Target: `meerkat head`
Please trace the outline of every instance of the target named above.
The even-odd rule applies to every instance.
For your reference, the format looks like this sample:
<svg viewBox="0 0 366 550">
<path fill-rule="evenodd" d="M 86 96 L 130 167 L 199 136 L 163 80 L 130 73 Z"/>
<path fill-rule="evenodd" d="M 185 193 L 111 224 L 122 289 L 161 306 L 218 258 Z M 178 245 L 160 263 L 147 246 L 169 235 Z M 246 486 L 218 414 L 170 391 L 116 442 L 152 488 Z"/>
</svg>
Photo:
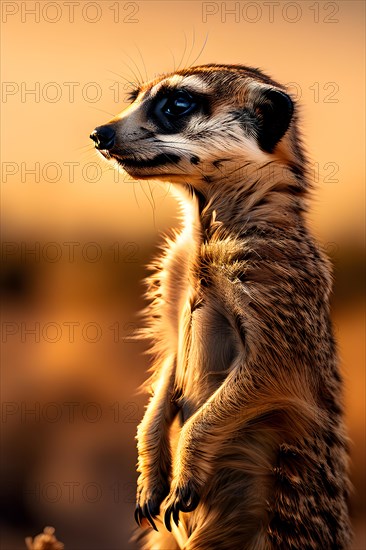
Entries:
<svg viewBox="0 0 366 550">
<path fill-rule="evenodd" d="M 167 180 L 173 183 L 186 183 L 197 189 L 203 189 L 215 180 L 230 176 L 248 163 L 260 165 L 276 160 L 286 165 L 297 174 L 301 172 L 303 157 L 299 148 L 293 101 L 281 86 L 257 70 L 235 65 L 204 65 L 169 74 L 142 85 L 131 93 L 131 105 L 105 125 L 97 127 L 90 136 L 100 153 L 108 160 L 116 162 L 134 178 Z"/>
</svg>

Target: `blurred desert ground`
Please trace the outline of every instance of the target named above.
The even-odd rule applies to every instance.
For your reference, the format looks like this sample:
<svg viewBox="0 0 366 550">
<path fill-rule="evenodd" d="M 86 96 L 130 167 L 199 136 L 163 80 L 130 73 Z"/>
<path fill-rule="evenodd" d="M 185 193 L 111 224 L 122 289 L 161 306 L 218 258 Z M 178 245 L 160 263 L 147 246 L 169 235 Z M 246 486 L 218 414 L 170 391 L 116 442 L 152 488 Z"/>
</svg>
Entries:
<svg viewBox="0 0 366 550">
<path fill-rule="evenodd" d="M 175 62 L 191 63 L 199 53 L 208 33 L 208 40 L 198 62 L 242 63 L 263 68 L 301 97 L 304 139 L 314 168 L 315 194 L 308 222 L 334 262 L 333 316 L 345 381 L 345 400 L 351 447 L 353 492 L 351 508 L 356 534 L 354 549 L 365 549 L 364 327 L 364 100 L 364 2 L 312 2 L 278 3 L 272 23 L 265 3 L 240 2 L 240 16 L 225 15 L 221 3 L 210 3 L 211 14 L 204 18 L 207 2 L 101 2 L 82 13 L 85 1 L 76 6 L 73 23 L 64 2 L 40 2 L 40 21 L 24 12 L 24 7 L 34 9 L 34 2 L 3 2 L 1 63 L 3 84 L 1 129 L 2 141 L 2 276 L 6 293 L 2 310 L 2 474 L 1 489 L 3 513 L 1 548 L 7 550 L 24 549 L 24 536 L 40 533 L 45 525 L 54 525 L 67 550 L 112 550 L 134 548 L 128 541 L 133 529 L 136 454 L 134 436 L 146 399 L 135 391 L 145 378 L 148 365 L 142 344 L 133 341 L 141 307 L 145 266 L 156 253 L 161 234 L 177 223 L 177 207 L 162 184 L 132 183 L 128 177 L 118 176 L 97 159 L 88 138 L 92 129 L 123 109 L 130 83 L 147 72 L 149 76 L 172 70 Z"/>
</svg>

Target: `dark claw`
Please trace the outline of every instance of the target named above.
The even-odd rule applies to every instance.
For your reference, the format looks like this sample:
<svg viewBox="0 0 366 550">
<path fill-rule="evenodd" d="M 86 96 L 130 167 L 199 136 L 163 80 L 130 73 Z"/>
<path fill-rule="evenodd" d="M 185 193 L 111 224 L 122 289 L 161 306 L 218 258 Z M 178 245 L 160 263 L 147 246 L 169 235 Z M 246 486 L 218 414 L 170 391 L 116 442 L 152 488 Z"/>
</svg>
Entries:
<svg viewBox="0 0 366 550">
<path fill-rule="evenodd" d="M 182 492 L 182 497 L 180 503 L 180 509 L 184 512 L 190 512 L 194 510 L 197 506 L 199 502 L 199 496 L 197 492 L 191 487 L 186 486 L 184 490 Z"/>
<path fill-rule="evenodd" d="M 141 527 L 141 510 L 139 505 L 137 503 L 134 514 L 135 520 L 138 526 Z"/>
<path fill-rule="evenodd" d="M 164 522 L 165 526 L 170 533 L 171 531 L 171 519 L 170 517 L 172 512 L 173 506 L 169 506 L 166 510 L 164 516 Z"/>
<path fill-rule="evenodd" d="M 149 522 L 154 530 L 157 531 L 158 531 L 149 509 L 149 504 L 148 502 L 144 505 L 143 509 L 143 513 L 146 518 Z"/>
<path fill-rule="evenodd" d="M 179 524 L 179 505 L 180 504 L 176 503 L 173 508 L 173 519 L 177 527 Z"/>
<path fill-rule="evenodd" d="M 194 510 L 197 506 L 199 502 L 200 498 L 198 494 L 189 483 L 181 491 L 177 491 L 177 495 L 173 503 L 167 507 L 164 516 L 164 523 L 168 531 L 171 531 L 171 516 L 174 522 L 178 527 L 179 523 L 179 512 L 190 512 Z"/>
<path fill-rule="evenodd" d="M 148 510 L 151 516 L 154 517 L 158 516 L 160 511 L 160 505 L 158 501 L 154 499 L 149 499 L 147 502 Z"/>
</svg>

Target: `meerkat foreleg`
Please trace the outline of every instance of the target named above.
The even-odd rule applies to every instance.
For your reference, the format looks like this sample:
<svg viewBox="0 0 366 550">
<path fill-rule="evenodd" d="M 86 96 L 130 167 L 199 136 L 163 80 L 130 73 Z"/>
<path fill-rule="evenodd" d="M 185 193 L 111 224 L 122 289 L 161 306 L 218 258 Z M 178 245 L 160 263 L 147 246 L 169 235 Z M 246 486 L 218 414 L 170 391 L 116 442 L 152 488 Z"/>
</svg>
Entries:
<svg viewBox="0 0 366 550">
<path fill-rule="evenodd" d="M 138 428 L 137 436 L 138 446 L 138 470 L 140 474 L 137 485 L 137 504 L 135 514 L 136 521 L 140 526 L 143 518 L 147 518 L 153 528 L 157 530 L 154 519 L 159 513 L 160 505 L 169 492 L 169 481 L 171 474 L 171 453 L 169 441 L 169 428 L 178 410 L 172 399 L 175 365 L 174 357 L 170 357 L 166 361 L 161 370 L 160 376 L 154 389 L 154 393 L 150 400 L 143 418 Z"/>
</svg>

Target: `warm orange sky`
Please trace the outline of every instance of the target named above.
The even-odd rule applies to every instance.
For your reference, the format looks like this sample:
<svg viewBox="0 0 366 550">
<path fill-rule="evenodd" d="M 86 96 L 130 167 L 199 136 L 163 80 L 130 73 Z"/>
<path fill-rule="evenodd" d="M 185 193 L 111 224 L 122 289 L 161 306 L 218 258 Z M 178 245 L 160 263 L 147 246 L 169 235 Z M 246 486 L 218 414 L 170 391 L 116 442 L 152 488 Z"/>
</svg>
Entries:
<svg viewBox="0 0 366 550">
<path fill-rule="evenodd" d="M 45 0 L 29 1 L 1 0 L 1 166 L 2 170 L 1 219 L 3 241 L 29 251 L 29 262 L 20 253 L 4 266 L 12 276 L 12 260 L 25 282 L 26 296 L 10 302 L 3 318 L 26 327 L 51 322 L 63 327 L 72 319 L 82 326 L 95 319 L 104 329 L 103 339 L 95 346 L 80 337 L 71 343 L 66 336 L 56 343 L 42 339 L 40 343 L 14 336 L 4 351 L 3 387 L 8 399 L 67 402 L 79 395 L 104 403 L 141 403 L 134 390 L 142 383 L 148 363 L 140 348 L 124 338 L 139 319 L 135 313 L 142 305 L 143 266 L 151 256 L 153 245 L 161 241 L 157 235 L 175 223 L 176 202 L 167 195 L 167 184 L 134 183 L 109 169 L 98 157 L 89 138 L 89 133 L 125 107 L 126 80 L 134 80 L 133 72 L 148 73 L 149 78 L 194 61 L 209 35 L 198 62 L 240 63 L 260 68 L 300 95 L 304 142 L 319 179 L 310 214 L 313 230 L 335 261 L 334 321 L 345 384 L 345 399 L 352 454 L 352 479 L 355 486 L 353 515 L 357 517 L 355 549 L 364 548 L 364 500 L 361 485 L 364 479 L 364 371 L 364 328 L 360 259 L 364 239 L 365 179 L 365 92 L 365 1 L 296 0 L 208 2 L 193 1 Z M 15 421 L 6 425 L 9 440 L 18 442 L 9 464 L 19 464 L 18 456 L 32 456 L 31 447 L 42 449 L 39 471 L 25 463 L 27 480 L 86 480 L 94 461 L 93 454 L 78 431 L 61 423 L 58 432 L 52 422 L 49 433 L 40 431 L 39 425 L 19 424 Z M 70 505 L 40 506 L 29 500 L 27 505 L 35 521 L 58 528 L 71 527 L 77 533 L 66 548 L 82 548 L 79 529 L 95 525 L 104 538 L 107 533 L 119 543 L 129 537 L 135 499 L 124 503 L 124 514 L 119 507 L 88 510 L 82 516 Z M 121 445 L 122 467 L 117 477 L 130 486 L 136 462 L 134 436 L 136 425 L 107 423 L 86 432 L 96 450 L 104 448 L 107 437 Z M 99 242 L 103 252 L 102 262 L 68 261 L 65 246 L 60 263 L 32 254 L 36 244 L 69 243 Z M 110 252 L 132 243 L 138 251 L 137 262 L 115 261 Z M 22 548 L 25 534 L 17 524 L 16 531 L 8 531 L 15 542 L 6 548 Z M 123 339 L 112 340 L 110 328 L 117 323 L 122 329 Z M 8 484 L 15 496 L 20 485 Z M 26 10 L 39 9 L 35 16 Z M 87 547 L 99 547 L 94 540 Z M 73 20 L 69 15 L 74 4 Z"/>
<path fill-rule="evenodd" d="M 113 2 L 105 0 L 90 7 L 90 2 L 78 2 L 71 21 L 70 8 L 63 3 L 39 2 L 39 23 L 28 10 L 35 2 L 2 2 L 2 78 L 4 82 L 2 105 L 2 165 L 9 175 L 2 194 L 3 221 L 7 229 L 24 227 L 27 231 L 38 226 L 73 231 L 80 225 L 116 232 L 127 226 L 133 231 L 155 232 L 151 206 L 141 187 L 135 184 L 138 205 L 131 182 L 114 183 L 112 172 L 103 173 L 93 184 L 93 167 L 89 165 L 86 182 L 82 170 L 86 164 L 98 161 L 89 143 L 89 132 L 124 107 L 124 83 L 112 71 L 133 79 L 127 64 L 145 74 L 142 57 L 149 76 L 172 70 L 174 61 L 192 62 L 199 53 L 208 33 L 208 41 L 198 62 L 215 62 L 240 63 L 260 67 L 282 83 L 292 83 L 291 90 L 300 90 L 305 141 L 312 160 L 320 165 L 319 187 L 311 214 L 317 232 L 323 239 L 348 237 L 361 238 L 364 203 L 364 184 L 363 177 L 365 138 L 364 127 L 364 3 L 360 1 L 323 2 L 278 2 L 270 8 L 271 3 L 237 2 Z M 156 188 L 154 194 L 156 205 L 156 229 L 164 228 L 168 211 L 174 211 L 174 201 L 164 198 L 164 189 Z M 40 162 L 40 182 L 35 183 L 32 174 L 21 178 L 22 169 L 32 168 L 35 162 Z M 75 179 L 69 182 L 70 162 L 74 163 Z M 37 99 L 26 91 L 39 86 Z M 102 96 L 94 102 L 93 95 L 97 90 Z M 239 11 L 230 15 L 229 10 L 236 6 Z M 72 86 L 75 99 L 70 100 Z M 114 96 L 119 88 L 120 100 Z M 184 55 L 185 38 L 188 46 Z"/>
</svg>

